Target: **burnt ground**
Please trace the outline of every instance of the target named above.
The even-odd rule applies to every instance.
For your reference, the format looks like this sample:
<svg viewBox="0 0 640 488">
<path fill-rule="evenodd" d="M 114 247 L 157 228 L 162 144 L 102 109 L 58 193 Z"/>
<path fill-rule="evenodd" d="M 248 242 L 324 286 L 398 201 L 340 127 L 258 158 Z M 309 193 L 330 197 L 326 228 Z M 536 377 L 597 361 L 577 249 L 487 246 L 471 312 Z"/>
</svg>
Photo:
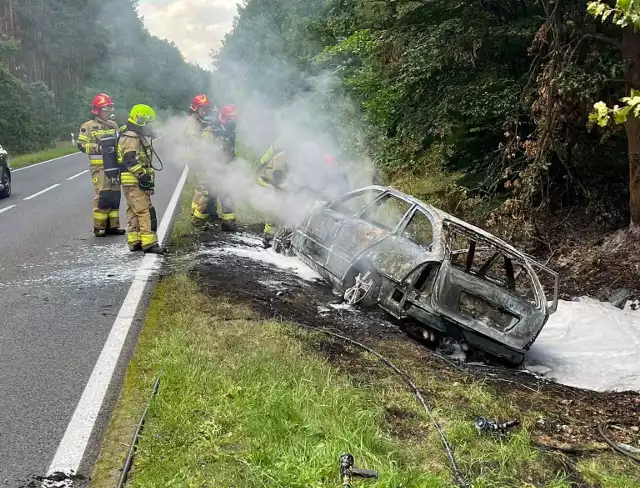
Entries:
<svg viewBox="0 0 640 488">
<path fill-rule="evenodd" d="M 595 221 L 592 215 L 576 210 L 557 215 L 543 214 L 535 228 L 539 231 L 537 237 L 527 239 L 519 243 L 542 262 L 546 263 L 560 275 L 560 298 L 568 300 L 575 297 L 587 296 L 608 302 L 616 292 L 627 289 L 629 296 L 640 297 L 640 233 L 632 234 L 626 229 L 603 231 L 603 223 Z"/>
<path fill-rule="evenodd" d="M 308 282 L 290 272 L 251 258 L 229 254 L 213 259 L 206 252 L 229 245 L 232 241 L 228 234 L 208 231 L 189 236 L 194 246 L 205 252 L 195 252 L 180 260 L 180 253 L 170 256 L 164 273 L 183 268 L 187 260 L 190 276 L 199 284 L 204 292 L 245 306 L 249 304 L 255 312 L 265 319 L 276 319 L 335 332 L 351 338 L 377 350 L 411 374 L 433 372 L 445 382 L 482 380 L 499 395 L 506 398 L 521 411 L 544 412 L 534 427 L 534 439 L 541 444 L 569 452 L 581 453 L 585 447 L 592 450 L 607 449 L 598 432 L 598 423 L 609 421 L 621 426 L 607 431 L 614 440 L 638 446 L 640 436 L 640 394 L 633 392 L 601 393 L 564 386 L 540 378 L 521 370 L 509 369 L 480 356 L 468 357 L 465 363 L 454 360 L 440 349 L 417 342 L 403 331 L 403 326 L 379 309 L 331 308 L 342 301 L 324 282 Z M 370 361 L 365 361 L 357 350 L 331 337 L 323 338 L 313 335 L 307 346 L 350 374 L 356 382 L 371 383 L 384 372 L 372 368 Z M 409 412 L 390 410 L 388 414 L 391 426 L 399 436 L 412 434 L 403 430 L 403 424 Z M 258 234 L 258 229 L 247 227 L 243 231 Z M 438 392 L 424 391 L 427 400 Z M 331 309 L 330 313 L 321 313 L 319 309 Z"/>
</svg>

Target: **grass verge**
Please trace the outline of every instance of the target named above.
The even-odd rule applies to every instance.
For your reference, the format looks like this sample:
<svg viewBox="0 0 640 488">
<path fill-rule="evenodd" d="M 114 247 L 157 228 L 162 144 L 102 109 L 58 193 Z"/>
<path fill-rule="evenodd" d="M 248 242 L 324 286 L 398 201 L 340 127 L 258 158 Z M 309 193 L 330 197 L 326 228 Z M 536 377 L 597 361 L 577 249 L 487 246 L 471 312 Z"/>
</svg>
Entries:
<svg viewBox="0 0 640 488">
<path fill-rule="evenodd" d="M 42 162 L 78 152 L 78 149 L 69 142 L 58 142 L 55 147 L 38 152 L 15 156 L 10 159 L 11 169 L 18 169 Z"/>
<path fill-rule="evenodd" d="M 454 486 L 438 437 L 428 417 L 396 376 L 372 357 L 294 325 L 260 319 L 246 305 L 203 293 L 191 278 L 179 272 L 158 284 L 135 354 L 126 375 L 124 389 L 106 435 L 92 481 L 93 488 L 115 487 L 132 433 L 151 390 L 155 376 L 162 370 L 161 389 L 151 406 L 128 487 L 337 487 L 337 457 L 343 450 L 354 453 L 357 465 L 381 471 L 380 481 L 366 481 L 357 486 L 376 488 L 386 487 L 447 488 Z M 539 450 L 533 446 L 534 428 L 540 418 L 549 418 L 544 406 L 552 403 L 545 392 L 498 388 L 494 383 L 461 372 L 425 355 L 408 341 L 380 340 L 371 345 L 412 374 L 453 446 L 459 465 L 474 488 L 571 488 L 580 486 L 627 488 L 640 487 L 640 470 L 629 461 L 606 451 L 578 458 Z M 507 437 L 477 436 L 472 420 L 478 415 L 501 420 L 518 418 L 524 426 Z M 173 233 L 179 247 L 190 246 L 190 184 L 185 191 Z"/>
<path fill-rule="evenodd" d="M 437 435 L 425 414 L 393 373 L 382 367 L 375 358 L 327 341 L 323 337 L 288 324 L 260 320 L 247 308 L 202 294 L 195 283 L 184 274 L 177 274 L 159 283 L 135 356 L 126 375 L 124 391 L 113 418 L 93 478 L 92 487 L 106 488 L 115 486 L 131 435 L 158 372 L 162 372 L 160 391 L 151 406 L 128 487 L 337 487 L 337 456 L 343 451 L 351 451 L 361 466 L 381 471 L 381 480 L 363 482 L 362 487 L 454 487 Z M 542 452 L 532 446 L 530 427 L 543 415 L 539 410 L 521 411 L 512 395 L 501 395 L 484 382 L 451 372 L 440 374 L 432 364 L 422 362 L 422 373 L 414 374 L 453 445 L 460 467 L 476 488 L 546 487 L 561 488 L 584 486 L 630 488 L 639 486 L 640 474 L 628 461 L 608 453 L 598 453 L 575 464 L 564 455 Z M 479 413 L 491 418 L 520 418 L 525 428 L 507 437 L 477 436 L 471 420 Z M 327 361 L 319 351 L 331 347 L 342 352 L 347 364 Z M 418 358 L 408 355 L 403 359 L 393 358 L 405 370 L 415 371 Z M 378 349 L 390 356 L 397 353 L 397 343 L 379 343 Z"/>
</svg>

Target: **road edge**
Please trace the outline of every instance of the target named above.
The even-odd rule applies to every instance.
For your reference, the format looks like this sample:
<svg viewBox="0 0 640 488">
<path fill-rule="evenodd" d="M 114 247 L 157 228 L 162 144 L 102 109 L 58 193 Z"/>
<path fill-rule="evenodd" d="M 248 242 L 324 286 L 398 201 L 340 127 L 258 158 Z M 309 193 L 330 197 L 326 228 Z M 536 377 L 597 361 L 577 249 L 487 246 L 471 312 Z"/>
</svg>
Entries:
<svg viewBox="0 0 640 488">
<path fill-rule="evenodd" d="M 57 473 L 63 473 L 69 477 L 79 473 L 91 439 L 97 424 L 101 423 L 99 417 L 116 371 L 120 362 L 128 338 L 150 288 L 154 281 L 152 277 L 156 270 L 155 265 L 159 259 L 159 255 L 147 254 L 136 273 L 107 339 L 59 445 L 47 472 L 49 477 Z M 187 164 L 180 177 L 160 224 L 158 231 L 159 241 L 164 244 L 170 239 L 170 230 L 189 169 Z"/>
</svg>

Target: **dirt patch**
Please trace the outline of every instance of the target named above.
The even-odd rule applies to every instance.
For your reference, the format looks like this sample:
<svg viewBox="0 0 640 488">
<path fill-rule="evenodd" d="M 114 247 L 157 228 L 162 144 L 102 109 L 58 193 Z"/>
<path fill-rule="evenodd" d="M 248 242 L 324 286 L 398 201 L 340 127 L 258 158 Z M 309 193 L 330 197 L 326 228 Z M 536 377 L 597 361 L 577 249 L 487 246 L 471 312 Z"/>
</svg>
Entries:
<svg viewBox="0 0 640 488">
<path fill-rule="evenodd" d="M 404 333 L 400 325 L 378 308 L 364 310 L 341 306 L 341 297 L 335 295 L 325 282 L 305 280 L 291 272 L 248 257 L 230 254 L 219 255 L 209 252 L 230 245 L 233 239 L 228 235 L 216 232 L 206 232 L 196 236 L 199 242 L 199 251 L 190 255 L 177 266 L 184 267 L 187 263 L 190 274 L 205 292 L 245 305 L 249 304 L 261 317 L 299 323 L 311 327 L 333 331 L 354 339 L 379 350 L 393 361 L 400 361 L 408 373 L 415 372 L 434 371 L 442 381 L 453 382 L 474 379 L 482 380 L 500 396 L 506 397 L 522 411 L 545 411 L 536 424 L 534 437 L 544 444 L 571 446 L 595 445 L 604 448 L 596 426 L 601 422 L 612 421 L 631 426 L 615 431 L 617 441 L 637 445 L 639 436 L 636 427 L 640 427 L 640 395 L 634 392 L 616 393 L 599 393 L 559 385 L 519 370 L 510 370 L 490 363 L 478 364 L 461 363 L 417 342 Z M 307 345 L 346 371 L 359 382 L 374 384 L 383 368 L 363 359 L 353 348 L 332 339 L 322 340 L 315 338 Z M 389 409 L 387 419 L 392 430 L 410 435 L 404 428 L 408 413 Z M 172 257 L 167 268 L 172 270 Z"/>
<path fill-rule="evenodd" d="M 619 230 L 605 234 L 589 215 L 583 214 L 579 216 L 577 211 L 572 213 L 545 217 L 544 231 L 535 242 L 534 246 L 526 246 L 528 251 L 544 262 L 548 261 L 548 265 L 560 274 L 560 298 L 567 299 L 583 296 L 588 296 L 601 300 L 609 300 L 617 290 L 626 289 L 633 295 L 640 298 L 640 233 L 634 235 L 627 230 Z"/>
</svg>

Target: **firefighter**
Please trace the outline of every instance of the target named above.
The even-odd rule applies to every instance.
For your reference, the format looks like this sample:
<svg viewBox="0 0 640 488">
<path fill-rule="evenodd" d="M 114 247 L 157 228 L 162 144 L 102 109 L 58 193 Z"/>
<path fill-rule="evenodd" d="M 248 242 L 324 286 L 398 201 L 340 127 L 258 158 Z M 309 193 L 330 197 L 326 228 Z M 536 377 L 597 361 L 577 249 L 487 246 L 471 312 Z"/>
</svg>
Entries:
<svg viewBox="0 0 640 488">
<path fill-rule="evenodd" d="M 212 144 L 215 140 L 214 128 L 210 116 L 215 108 L 206 95 L 200 94 L 194 98 L 189 108 L 190 112 L 185 135 L 189 149 L 188 161 L 196 170 L 196 185 L 192 201 L 191 208 L 193 219 L 197 224 L 202 225 L 209 221 L 215 221 L 219 219 L 216 206 L 217 198 L 210 198 L 209 189 L 203 184 L 200 173 L 203 169 L 203 159 L 208 150 L 207 145 Z"/>
<path fill-rule="evenodd" d="M 118 156 L 122 168 L 121 179 L 125 197 L 127 202 L 128 234 L 128 244 L 131 251 L 137 251 L 141 250 L 147 253 L 163 254 L 166 250 L 159 245 L 157 235 L 157 216 L 151 201 L 151 196 L 154 192 L 155 176 L 152 164 L 152 156 L 151 140 L 153 133 L 152 124 L 156 119 L 156 112 L 149 105 L 137 104 L 131 109 L 125 130 L 120 136 L 118 144 Z"/>
<path fill-rule="evenodd" d="M 277 141 L 269 147 L 261 159 L 261 164 L 258 173 L 258 184 L 263 187 L 271 189 L 274 192 L 279 192 L 285 189 L 288 184 L 290 170 L 287 151 L 282 146 L 282 141 Z M 267 248 L 271 247 L 271 243 L 277 230 L 277 222 L 272 216 L 266 215 L 263 233 L 263 246 Z"/>
<path fill-rule="evenodd" d="M 222 106 L 222 108 L 213 122 L 214 136 L 221 150 L 225 163 L 231 163 L 235 158 L 235 152 L 236 130 L 235 126 L 236 118 L 236 107 L 232 104 Z M 224 231 L 233 231 L 237 230 L 237 226 L 234 205 L 228 192 L 223 192 L 220 196 L 220 205 L 222 212 L 222 218 L 221 229 Z M 215 198 L 211 197 L 212 202 L 211 204 L 217 208 L 217 202 Z"/>
<path fill-rule="evenodd" d="M 95 96 L 92 102 L 92 113 L 94 117 L 80 126 L 77 144 L 78 149 L 89 156 L 91 175 L 94 188 L 93 211 L 93 221 L 94 235 L 99 238 L 108 234 L 113 235 L 125 235 L 125 230 L 120 228 L 119 213 L 121 194 L 121 186 L 118 178 L 117 171 L 111 176 L 106 175 L 104 165 L 101 142 L 104 137 L 117 138 L 118 128 L 117 124 L 113 119 L 114 103 L 108 95 L 102 93 Z"/>
</svg>

